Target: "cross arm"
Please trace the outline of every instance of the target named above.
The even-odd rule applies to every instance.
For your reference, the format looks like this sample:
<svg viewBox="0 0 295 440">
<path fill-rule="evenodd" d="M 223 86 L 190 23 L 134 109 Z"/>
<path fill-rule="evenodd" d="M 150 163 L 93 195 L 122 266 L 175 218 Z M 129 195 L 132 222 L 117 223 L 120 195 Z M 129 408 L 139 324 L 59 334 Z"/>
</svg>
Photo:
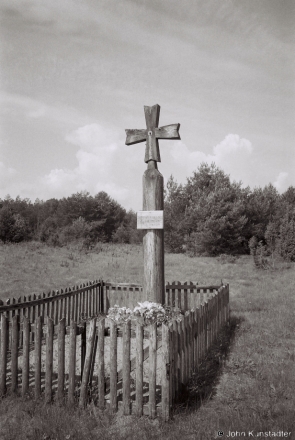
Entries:
<svg viewBox="0 0 295 440">
<path fill-rule="evenodd" d="M 179 130 L 180 126 L 179 122 L 178 124 L 173 124 L 165 126 L 159 128 L 155 128 L 155 137 L 158 139 L 171 139 L 180 140 Z"/>
<path fill-rule="evenodd" d="M 125 144 L 128 145 L 130 145 L 142 142 L 146 140 L 147 134 L 147 130 L 145 129 L 127 129 L 125 130 L 126 134 L 126 140 Z"/>
</svg>

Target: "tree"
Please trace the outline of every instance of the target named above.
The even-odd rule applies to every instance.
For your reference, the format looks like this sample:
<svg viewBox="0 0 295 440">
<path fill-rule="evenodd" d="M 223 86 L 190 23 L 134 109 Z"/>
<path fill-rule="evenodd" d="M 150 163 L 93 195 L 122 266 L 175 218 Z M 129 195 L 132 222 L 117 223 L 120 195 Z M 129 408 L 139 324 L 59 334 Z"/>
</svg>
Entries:
<svg viewBox="0 0 295 440">
<path fill-rule="evenodd" d="M 295 261 L 295 217 L 294 213 L 287 213 L 284 217 L 281 222 L 280 229 L 280 236 L 278 245 L 278 249 L 280 254 L 285 260 L 290 261 Z"/>
<path fill-rule="evenodd" d="M 240 253 L 246 250 L 247 244 L 247 240 L 245 236 L 245 227 L 248 221 L 245 211 L 245 205 L 243 200 L 247 195 L 247 190 L 241 190 L 241 183 L 231 182 L 229 177 L 221 169 L 217 168 L 215 164 L 210 165 L 203 163 L 188 181 L 185 189 L 189 203 L 186 213 L 187 244 L 188 249 L 191 254 L 217 255 L 223 253 Z"/>
<path fill-rule="evenodd" d="M 265 234 L 267 226 L 270 222 L 274 223 L 278 226 L 279 225 L 282 211 L 281 210 L 282 207 L 279 193 L 273 185 L 269 184 L 263 188 L 255 188 L 249 195 L 246 202 L 246 215 L 249 220 L 246 232 L 247 237 L 256 236 L 259 241 L 265 241 Z"/>
<path fill-rule="evenodd" d="M 184 248 L 186 231 L 186 210 L 188 203 L 187 198 L 182 185 L 178 185 L 171 174 L 166 186 L 164 202 L 164 221 L 165 233 L 164 235 L 166 248 L 171 252 L 179 253 L 184 252 Z"/>
<path fill-rule="evenodd" d="M 0 211 L 0 239 L 5 242 L 14 242 L 16 243 L 25 240 L 28 236 L 29 233 L 27 224 L 23 216 L 17 213 L 14 213 L 12 209 L 9 205 L 4 205 Z"/>
</svg>

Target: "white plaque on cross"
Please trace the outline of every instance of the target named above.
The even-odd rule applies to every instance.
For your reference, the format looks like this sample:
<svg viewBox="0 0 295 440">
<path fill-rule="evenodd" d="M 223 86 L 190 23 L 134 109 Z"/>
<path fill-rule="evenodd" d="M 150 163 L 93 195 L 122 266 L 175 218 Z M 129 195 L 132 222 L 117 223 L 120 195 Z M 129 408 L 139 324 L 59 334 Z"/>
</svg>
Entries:
<svg viewBox="0 0 295 440">
<path fill-rule="evenodd" d="M 163 229 L 164 227 L 164 219 L 163 210 L 157 210 L 153 211 L 141 211 L 137 212 L 137 229 Z"/>
</svg>

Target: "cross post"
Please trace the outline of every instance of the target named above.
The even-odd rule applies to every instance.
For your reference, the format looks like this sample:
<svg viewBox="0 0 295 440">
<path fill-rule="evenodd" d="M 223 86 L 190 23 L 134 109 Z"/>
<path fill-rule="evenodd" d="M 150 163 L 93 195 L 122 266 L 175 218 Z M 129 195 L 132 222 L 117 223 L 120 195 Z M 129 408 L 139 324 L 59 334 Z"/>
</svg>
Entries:
<svg viewBox="0 0 295 440">
<path fill-rule="evenodd" d="M 152 218 L 157 216 L 153 215 L 154 210 L 164 212 L 164 180 L 162 174 L 158 171 L 157 162 L 161 162 L 158 139 L 180 139 L 179 132 L 180 124 L 175 124 L 159 127 L 160 106 L 157 104 L 153 106 L 144 106 L 144 110 L 146 122 L 146 129 L 126 129 L 126 145 L 131 145 L 146 141 L 145 156 L 144 160 L 147 164 L 147 169 L 144 173 L 143 178 L 143 213 L 147 223 L 139 228 L 144 229 L 143 244 L 144 269 L 143 290 L 144 296 L 146 300 L 163 304 L 165 303 L 165 285 L 164 262 L 164 228 L 153 225 Z"/>
</svg>

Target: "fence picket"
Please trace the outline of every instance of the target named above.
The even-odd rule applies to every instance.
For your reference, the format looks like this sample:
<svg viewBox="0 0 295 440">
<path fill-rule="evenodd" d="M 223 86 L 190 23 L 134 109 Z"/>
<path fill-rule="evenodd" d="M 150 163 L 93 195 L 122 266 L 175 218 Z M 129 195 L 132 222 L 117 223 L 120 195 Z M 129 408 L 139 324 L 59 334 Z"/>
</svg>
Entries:
<svg viewBox="0 0 295 440">
<path fill-rule="evenodd" d="M 157 353 L 156 354 L 157 346 L 157 324 L 155 323 L 149 326 L 149 416 L 152 418 L 156 417 L 156 383 Z"/>
<path fill-rule="evenodd" d="M 46 355 L 45 378 L 45 399 L 46 403 L 50 403 L 52 398 L 52 389 L 53 367 L 53 344 L 54 328 L 54 324 L 53 320 L 49 317 L 47 317 L 47 324 L 46 347 Z"/>
<path fill-rule="evenodd" d="M 96 317 L 90 321 L 90 325 L 86 349 L 86 353 L 83 371 L 82 378 L 81 388 L 80 392 L 79 407 L 84 408 L 86 404 L 88 387 L 89 383 L 89 379 L 91 366 L 91 362 L 93 357 L 93 352 L 96 333 Z"/>
<path fill-rule="evenodd" d="M 23 320 L 23 350 L 22 371 L 22 393 L 23 397 L 28 391 L 29 387 L 29 353 L 30 331 L 30 324 L 28 318 L 24 317 Z"/>
<path fill-rule="evenodd" d="M 98 351 L 97 349 L 98 355 L 98 405 L 100 409 L 104 409 L 105 405 L 105 373 L 104 368 L 105 370 L 104 361 L 104 336 L 105 320 L 103 317 L 98 323 Z"/>
<path fill-rule="evenodd" d="M 81 362 L 81 381 L 82 379 L 83 371 L 84 367 L 86 351 L 86 321 L 84 321 L 81 325 L 81 345 L 80 343 L 81 354 L 80 358 Z"/>
<path fill-rule="evenodd" d="M 171 372 L 170 369 L 171 365 L 170 364 L 170 335 L 169 328 L 166 324 L 162 324 L 162 360 L 163 364 L 161 381 L 162 385 L 162 416 L 166 422 L 170 417 L 170 392 L 171 394 L 170 377 Z"/>
<path fill-rule="evenodd" d="M 136 414 L 141 417 L 143 413 L 143 341 L 144 331 L 143 326 L 137 321 L 136 328 Z"/>
<path fill-rule="evenodd" d="M 173 399 L 175 399 L 178 393 L 179 387 L 178 388 L 179 380 L 179 355 L 178 350 L 179 352 L 179 346 L 178 342 L 179 338 L 178 333 L 178 323 L 175 319 L 172 324 L 173 326 L 173 340 L 172 347 L 174 350 L 174 362 L 172 374 L 173 374 L 174 386 Z"/>
<path fill-rule="evenodd" d="M 6 390 L 6 380 L 7 360 L 8 338 L 9 331 L 8 326 L 9 322 L 5 314 L 1 314 L 1 325 L 0 358 L 0 397 L 1 397 L 5 394 Z"/>
<path fill-rule="evenodd" d="M 74 404 L 75 396 L 75 392 L 76 370 L 76 344 L 77 324 L 72 319 L 70 326 L 70 330 L 69 353 L 69 372 L 68 395 L 68 402 L 69 406 Z"/>
<path fill-rule="evenodd" d="M 130 344 L 131 340 L 131 322 L 129 321 L 123 325 L 123 365 L 122 363 L 123 371 L 123 415 L 129 415 L 131 410 L 130 405 L 131 405 L 130 388 L 130 356 L 131 348 Z"/>
<path fill-rule="evenodd" d="M 63 400 L 64 393 L 65 373 L 65 339 L 66 323 L 64 318 L 59 321 L 58 328 L 58 380 L 57 397 L 59 401 Z"/>
<path fill-rule="evenodd" d="M 114 321 L 111 320 L 110 325 L 110 408 L 114 413 L 117 409 L 117 326 Z"/>
<path fill-rule="evenodd" d="M 12 318 L 11 347 L 11 390 L 12 392 L 16 392 L 18 384 L 18 343 L 19 323 L 19 319 L 18 315 L 14 315 Z"/>
<path fill-rule="evenodd" d="M 42 317 L 40 316 L 36 318 L 35 327 L 35 348 L 34 352 L 35 364 L 35 397 L 36 399 L 40 397 L 41 391 L 41 363 L 42 341 Z"/>
</svg>

